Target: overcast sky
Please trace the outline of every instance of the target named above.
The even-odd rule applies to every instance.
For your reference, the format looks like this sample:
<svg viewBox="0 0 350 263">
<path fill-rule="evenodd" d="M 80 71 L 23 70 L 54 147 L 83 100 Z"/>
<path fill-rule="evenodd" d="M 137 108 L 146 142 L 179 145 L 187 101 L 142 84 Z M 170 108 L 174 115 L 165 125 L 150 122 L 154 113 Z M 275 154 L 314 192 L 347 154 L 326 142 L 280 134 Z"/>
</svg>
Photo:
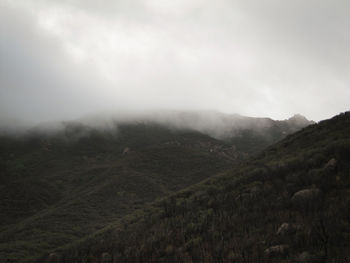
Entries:
<svg viewBox="0 0 350 263">
<path fill-rule="evenodd" d="M 215 0 L 98 0 L 0 0 L 0 125 L 8 125 L 14 119 L 31 123 L 46 121 L 75 119 L 85 115 L 122 110 L 179 109 L 187 110 L 208 109 L 251 116 L 265 116 L 277 119 L 285 119 L 298 112 L 313 120 L 324 119 L 350 109 L 350 0 Z"/>
</svg>

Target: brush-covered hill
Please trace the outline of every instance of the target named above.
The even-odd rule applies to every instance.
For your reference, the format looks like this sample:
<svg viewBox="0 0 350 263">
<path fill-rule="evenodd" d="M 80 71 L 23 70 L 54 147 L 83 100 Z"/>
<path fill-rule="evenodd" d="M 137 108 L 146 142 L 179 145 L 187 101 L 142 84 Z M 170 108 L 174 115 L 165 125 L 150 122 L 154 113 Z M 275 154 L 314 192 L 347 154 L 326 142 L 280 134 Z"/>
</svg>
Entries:
<svg viewBox="0 0 350 263">
<path fill-rule="evenodd" d="M 231 135 L 224 137 L 212 135 L 209 130 L 205 130 L 199 123 L 204 123 L 204 119 L 196 123 L 198 115 L 184 114 L 171 123 L 164 120 L 135 119 L 131 121 L 111 122 L 107 125 L 95 126 L 75 122 L 64 123 L 59 127 L 50 128 L 37 127 L 24 134 L 16 136 L 2 135 L 0 141 L 0 262 L 22 262 L 80 239 L 141 208 L 147 203 L 168 195 L 233 167 L 251 153 L 259 150 L 284 136 L 288 126 L 297 129 L 310 123 L 308 121 L 301 126 L 284 122 L 272 121 L 263 132 L 250 124 L 254 119 L 240 116 L 241 121 L 231 122 L 237 117 L 227 117 L 227 127 L 231 127 Z M 217 131 L 223 127 L 208 125 Z M 251 143 L 243 147 L 243 141 Z M 234 124 L 238 125 L 233 131 Z M 276 127 L 278 132 L 273 134 Z"/>
<path fill-rule="evenodd" d="M 46 136 L 36 134 L 20 139 L 4 137 L 0 139 L 1 151 L 0 201 L 0 253 L 6 262 L 17 262 L 22 259 L 71 242 L 97 230 L 114 220 L 142 207 L 146 203 L 200 181 L 233 165 L 241 157 L 231 146 L 198 132 L 186 131 L 175 131 L 156 125 L 124 125 L 119 127 L 115 135 L 110 131 L 104 132 L 73 124 L 67 127 L 58 134 Z"/>
<path fill-rule="evenodd" d="M 267 149 L 257 156 L 221 174 L 144 207 L 127 216 L 85 239 L 52 252 L 41 258 L 36 262 L 302 262 L 306 263 L 319 262 L 350 263 L 350 111 L 330 119 L 308 127 L 288 137 Z"/>
<path fill-rule="evenodd" d="M 270 118 L 254 117 L 249 117 L 236 114 L 226 114 L 210 110 L 206 111 L 174 111 L 146 112 L 142 114 L 125 114 L 113 115 L 108 118 L 122 121 L 150 122 L 180 130 L 190 130 L 200 132 L 208 135 L 214 138 L 228 142 L 234 145 L 240 151 L 247 153 L 253 154 L 258 152 L 288 135 L 314 123 L 315 122 L 307 120 L 304 116 L 297 114 L 286 120 L 277 121 Z M 98 116 L 90 120 L 93 122 L 102 118 Z"/>
</svg>

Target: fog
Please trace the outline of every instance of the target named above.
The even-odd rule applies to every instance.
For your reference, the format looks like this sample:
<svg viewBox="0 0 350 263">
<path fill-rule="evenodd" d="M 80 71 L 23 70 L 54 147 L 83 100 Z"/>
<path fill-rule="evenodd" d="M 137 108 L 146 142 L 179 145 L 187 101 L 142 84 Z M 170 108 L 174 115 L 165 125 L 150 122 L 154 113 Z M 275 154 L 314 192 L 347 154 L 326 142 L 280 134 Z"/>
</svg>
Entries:
<svg viewBox="0 0 350 263">
<path fill-rule="evenodd" d="M 279 121 L 273 120 L 269 118 L 263 118 L 249 117 L 236 114 L 226 114 L 216 111 L 178 111 L 174 110 L 138 111 L 121 111 L 111 113 L 93 114 L 71 121 L 52 121 L 42 122 L 34 126 L 27 126 L 23 125 L 19 127 L 14 126 L 0 129 L 0 138 L 15 138 L 21 140 L 35 140 L 39 139 L 45 141 L 46 139 L 55 141 L 76 142 L 83 138 L 92 138 L 102 136 L 108 139 L 119 139 L 121 134 L 128 135 L 130 131 L 133 137 L 139 130 L 146 134 L 158 137 L 160 133 L 156 132 L 159 131 L 172 134 L 196 134 L 200 133 L 222 141 L 232 141 L 232 139 L 249 138 L 260 139 L 267 142 L 272 142 L 284 137 L 314 123 L 303 116 L 297 114 L 285 120 Z"/>
<path fill-rule="evenodd" d="M 350 30 L 350 1 L 315 0 L 305 1 L 249 0 L 245 1 L 225 0 L 212 1 L 202 0 L 180 1 L 132 0 L 107 1 L 57 0 L 18 0 L 14 1 L 0 0 L 0 129 L 19 129 L 45 123 L 79 119 L 113 114 L 127 116 L 144 113 L 155 115 L 170 111 L 195 111 L 212 110 L 232 114 L 236 113 L 248 116 L 270 117 L 274 119 L 285 119 L 297 112 L 317 121 L 349 109 L 350 101 Z"/>
</svg>

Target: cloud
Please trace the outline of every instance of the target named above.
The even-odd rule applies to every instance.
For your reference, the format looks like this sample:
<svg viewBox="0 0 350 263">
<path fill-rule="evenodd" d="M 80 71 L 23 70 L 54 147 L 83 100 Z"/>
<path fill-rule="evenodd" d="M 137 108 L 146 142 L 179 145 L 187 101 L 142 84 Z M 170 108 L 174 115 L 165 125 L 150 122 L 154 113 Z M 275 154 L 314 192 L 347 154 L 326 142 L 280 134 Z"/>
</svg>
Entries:
<svg viewBox="0 0 350 263">
<path fill-rule="evenodd" d="M 298 112 L 316 120 L 323 119 L 348 109 L 350 100 L 349 76 L 350 36 L 348 29 L 350 4 L 346 1 L 293 1 L 283 2 L 275 0 L 255 1 L 158 1 L 154 0 L 84 1 L 80 0 L 50 1 L 11 1 L 1 0 L 1 14 L 0 43 L 1 51 L 0 122 L 6 125 L 5 119 L 21 119 L 31 123 L 49 120 L 73 119 L 83 115 L 102 111 L 168 109 L 213 109 L 226 112 L 283 119 Z"/>
</svg>

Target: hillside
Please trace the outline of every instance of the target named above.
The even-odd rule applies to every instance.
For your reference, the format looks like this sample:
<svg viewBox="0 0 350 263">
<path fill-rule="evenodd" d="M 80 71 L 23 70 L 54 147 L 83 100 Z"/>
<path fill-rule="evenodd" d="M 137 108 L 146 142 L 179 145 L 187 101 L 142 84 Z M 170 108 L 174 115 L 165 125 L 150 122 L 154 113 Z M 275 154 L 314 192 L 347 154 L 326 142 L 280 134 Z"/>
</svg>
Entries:
<svg viewBox="0 0 350 263">
<path fill-rule="evenodd" d="M 235 166 L 253 152 L 257 152 L 270 143 L 271 137 L 274 142 L 284 135 L 281 128 L 276 135 L 269 130 L 257 131 L 255 126 L 243 125 L 225 139 L 214 138 L 189 126 L 181 125 L 176 127 L 164 122 L 139 121 L 115 123 L 105 127 L 95 127 L 75 122 L 63 123 L 60 129 L 45 129 L 37 126 L 26 134 L 16 137 L 2 135 L 0 139 L 0 253 L 4 262 L 18 262 L 37 257 L 45 252 L 80 239 L 141 208 L 147 203 L 175 192 Z M 242 148 L 243 141 L 252 143 Z M 253 119 L 240 117 L 244 121 Z M 272 121 L 275 126 L 281 123 Z M 195 120 L 193 116 L 186 121 Z M 301 128 L 296 124 L 295 129 Z M 257 141 L 264 142 L 257 145 Z"/>
<path fill-rule="evenodd" d="M 249 160 L 234 168 L 138 210 L 85 239 L 57 250 L 41 258 L 38 262 L 311 262 L 327 262 L 344 263 L 350 261 L 350 209 L 350 111 L 330 119 L 308 127 L 288 137 Z"/>
<path fill-rule="evenodd" d="M 78 125 L 73 125 L 66 128 L 64 133 L 43 137 L 36 134 L 20 139 L 1 138 L 1 166 L 0 217 L 0 250 L 10 262 L 17 262 L 18 260 L 73 241 L 97 230 L 114 220 L 121 217 L 151 201 L 202 180 L 213 174 L 232 166 L 232 159 L 239 158 L 232 148 L 219 141 L 199 133 L 187 131 L 175 132 L 160 126 L 144 125 L 132 125 L 119 127 L 117 136 L 108 132 L 103 132 Z M 189 142 L 198 146 L 192 148 Z"/>
<path fill-rule="evenodd" d="M 288 135 L 314 123 L 315 122 L 307 120 L 304 116 L 297 114 L 288 119 L 279 121 L 273 120 L 269 118 L 243 116 L 238 114 L 226 114 L 214 111 L 165 111 L 160 112 L 146 112 L 142 114 L 122 114 L 115 116 L 111 116 L 104 122 L 108 122 L 108 119 L 114 120 L 117 122 L 127 123 L 131 120 L 134 122 L 146 122 L 155 123 L 159 125 L 169 127 L 176 130 L 189 130 L 203 133 L 219 140 L 222 140 L 235 146 L 240 151 L 247 153 L 253 154 L 258 152 Z M 105 117 L 97 116 L 94 118 L 83 120 L 92 123 L 106 119 Z"/>
</svg>

